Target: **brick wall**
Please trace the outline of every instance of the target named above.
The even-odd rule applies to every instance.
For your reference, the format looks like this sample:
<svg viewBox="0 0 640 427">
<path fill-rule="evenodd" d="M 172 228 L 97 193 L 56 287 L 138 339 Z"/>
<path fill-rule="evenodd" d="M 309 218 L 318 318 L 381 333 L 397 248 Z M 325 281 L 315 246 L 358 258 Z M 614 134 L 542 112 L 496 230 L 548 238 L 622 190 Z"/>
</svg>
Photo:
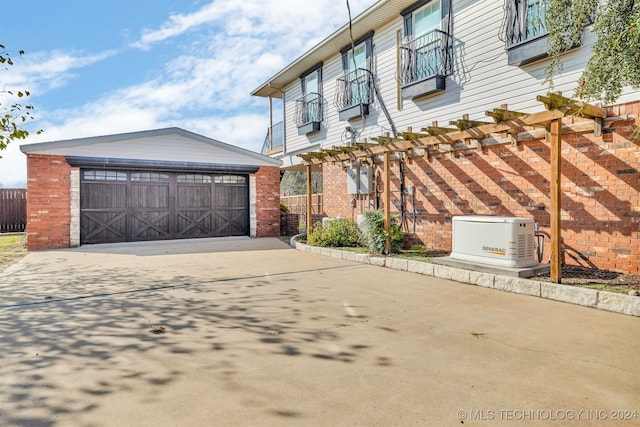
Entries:
<svg viewBox="0 0 640 427">
<path fill-rule="evenodd" d="M 610 108 L 609 115 L 631 114 L 634 119 L 613 124 L 613 131 L 597 138 L 590 134 L 563 134 L 562 155 L 562 202 L 561 225 L 568 263 L 633 273 L 640 273 L 640 143 L 627 140 L 636 123 L 640 123 L 640 101 Z M 457 215 L 491 215 L 535 218 L 542 230 L 550 231 L 550 147 L 543 139 L 513 146 L 492 146 L 482 153 L 470 152 L 436 157 L 429 162 L 420 156 L 404 164 L 405 186 L 415 186 L 415 199 L 406 194 L 406 229 L 410 232 L 408 242 L 421 243 L 432 249 L 451 250 L 451 217 Z M 346 194 L 346 176 L 341 166 L 325 164 L 323 171 L 324 209 L 328 216 L 353 217 L 375 202 L 375 194 L 369 200 L 364 196 L 357 197 L 355 208 L 348 205 L 352 196 Z M 399 213 L 399 161 L 393 161 L 391 169 L 392 213 Z M 382 207 L 382 166 L 378 167 L 379 207 Z M 549 256 L 548 244 L 544 256 Z"/>
<path fill-rule="evenodd" d="M 70 232 L 72 219 L 70 214 L 71 198 L 71 168 L 63 156 L 27 154 L 27 246 L 28 250 L 54 249 L 70 247 L 72 242 Z M 279 167 L 262 167 L 256 174 L 256 199 L 257 205 L 256 220 L 256 237 L 280 236 L 279 181 Z"/>
<path fill-rule="evenodd" d="M 276 237 L 280 235 L 280 197 L 279 199 L 280 190 L 279 186 L 280 180 L 280 169 L 277 167 L 262 167 L 255 173 L 256 181 L 256 237 Z"/>
<path fill-rule="evenodd" d="M 70 178 L 71 168 L 67 163 L 64 156 L 59 156 L 28 154 L 27 159 L 27 241 L 28 250 L 65 248 L 70 246 Z"/>
</svg>

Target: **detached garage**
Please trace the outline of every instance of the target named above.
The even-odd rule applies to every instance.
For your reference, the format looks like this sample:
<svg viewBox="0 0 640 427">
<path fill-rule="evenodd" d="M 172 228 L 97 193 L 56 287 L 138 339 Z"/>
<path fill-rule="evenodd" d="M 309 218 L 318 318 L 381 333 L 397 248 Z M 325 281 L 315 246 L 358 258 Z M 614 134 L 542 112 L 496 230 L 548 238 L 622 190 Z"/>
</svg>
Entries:
<svg viewBox="0 0 640 427">
<path fill-rule="evenodd" d="M 140 132 L 24 145 L 20 148 L 27 156 L 27 245 L 29 250 L 61 248 L 87 244 L 210 237 L 243 236 L 261 237 L 279 235 L 279 171 L 280 161 L 177 128 L 168 128 Z"/>
</svg>

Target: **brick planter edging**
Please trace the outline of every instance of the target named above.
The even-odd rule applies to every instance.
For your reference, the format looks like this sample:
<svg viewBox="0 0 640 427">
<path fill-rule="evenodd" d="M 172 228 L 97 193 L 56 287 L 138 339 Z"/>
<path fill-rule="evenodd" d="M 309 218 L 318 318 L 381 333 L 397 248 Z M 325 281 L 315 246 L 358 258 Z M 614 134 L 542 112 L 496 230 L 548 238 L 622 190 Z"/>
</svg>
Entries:
<svg viewBox="0 0 640 427">
<path fill-rule="evenodd" d="M 300 235 L 291 238 L 290 245 L 299 251 L 351 261 L 416 273 L 473 285 L 563 302 L 623 314 L 640 317 L 640 297 L 610 292 L 514 277 L 485 273 L 399 258 L 362 254 L 330 248 L 324 248 L 307 245 L 296 241 Z"/>
</svg>

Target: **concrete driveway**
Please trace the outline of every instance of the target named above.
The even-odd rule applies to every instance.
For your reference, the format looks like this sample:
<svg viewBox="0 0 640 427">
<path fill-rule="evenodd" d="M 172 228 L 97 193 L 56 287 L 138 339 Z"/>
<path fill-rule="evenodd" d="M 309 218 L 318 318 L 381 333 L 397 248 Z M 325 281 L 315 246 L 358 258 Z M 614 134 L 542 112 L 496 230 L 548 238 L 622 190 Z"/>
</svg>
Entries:
<svg viewBox="0 0 640 427">
<path fill-rule="evenodd" d="M 77 426 L 350 425 L 370 426 L 411 425 L 437 426 L 468 425 L 636 425 L 640 406 L 640 319 L 632 317 L 372 266 L 301 253 L 276 239 L 238 238 L 89 246 L 76 249 L 31 253 L 0 275 L 0 425 Z"/>
</svg>

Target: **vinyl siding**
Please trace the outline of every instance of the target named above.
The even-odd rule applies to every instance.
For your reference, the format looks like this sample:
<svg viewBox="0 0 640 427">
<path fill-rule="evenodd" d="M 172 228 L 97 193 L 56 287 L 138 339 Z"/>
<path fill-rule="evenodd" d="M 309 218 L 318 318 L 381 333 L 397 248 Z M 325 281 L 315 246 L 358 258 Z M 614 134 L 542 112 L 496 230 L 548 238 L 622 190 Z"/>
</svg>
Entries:
<svg viewBox="0 0 640 427">
<path fill-rule="evenodd" d="M 39 154 L 88 157 L 169 161 L 191 162 L 236 165 L 270 165 L 251 156 L 227 149 L 223 146 L 218 146 L 179 135 L 162 135 L 164 136 L 144 137 L 119 141 L 100 142 L 81 145 L 46 148 L 30 151 Z"/>
<path fill-rule="evenodd" d="M 509 109 L 526 112 L 540 111 L 543 107 L 535 97 L 550 91 L 544 81 L 549 59 L 522 66 L 508 66 L 505 44 L 500 38 L 504 0 L 453 0 L 452 10 L 453 16 L 454 62 L 452 75 L 446 77 L 446 91 L 420 100 L 404 100 L 399 111 L 398 106 L 397 55 L 396 33 L 404 28 L 399 9 L 397 19 L 381 28 L 373 28 L 373 68 L 381 94 L 398 131 L 403 131 L 411 126 L 416 132 L 436 119 L 442 127 L 447 126 L 449 121 L 460 119 L 463 114 L 469 114 L 470 119 L 492 121 L 485 116 L 485 112 L 506 103 Z M 330 58 L 316 58 L 317 61 L 324 61 L 322 86 L 325 103 L 324 119 L 320 133 L 308 136 L 298 136 L 295 121 L 295 100 L 301 96 L 300 81 L 295 81 L 286 87 L 286 153 L 295 153 L 285 161 L 285 165 L 300 163 L 295 154 L 345 144 L 344 130 L 349 124 L 360 132 L 359 140 L 378 136 L 392 130 L 377 99 L 370 107 L 370 115 L 364 119 L 347 122 L 338 120 L 338 113 L 334 105 L 336 81 L 342 74 L 341 56 L 338 50 L 343 46 L 336 46 L 335 55 Z M 560 91 L 566 96 L 572 96 L 578 79 L 589 57 L 594 37 L 588 27 L 584 33 L 582 46 L 562 56 L 563 68 L 554 79 L 554 91 Z M 639 91 L 627 90 L 619 102 L 627 102 L 638 98 Z"/>
</svg>

